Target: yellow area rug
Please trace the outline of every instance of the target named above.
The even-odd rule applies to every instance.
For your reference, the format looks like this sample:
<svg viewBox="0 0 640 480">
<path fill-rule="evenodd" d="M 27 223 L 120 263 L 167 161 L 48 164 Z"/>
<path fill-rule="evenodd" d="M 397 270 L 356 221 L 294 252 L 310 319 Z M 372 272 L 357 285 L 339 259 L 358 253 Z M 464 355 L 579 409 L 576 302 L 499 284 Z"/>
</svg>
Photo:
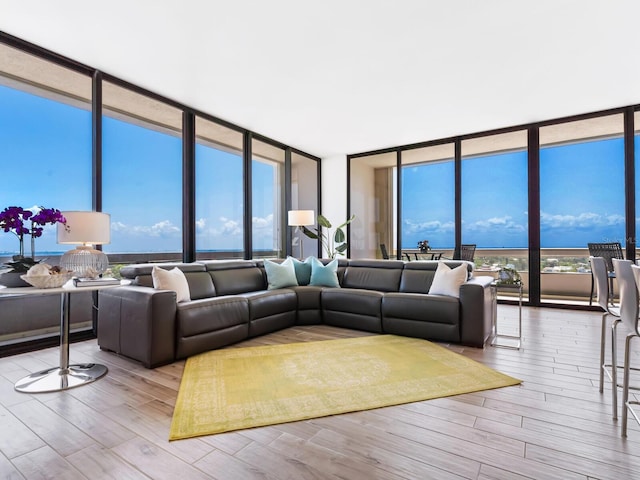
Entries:
<svg viewBox="0 0 640 480">
<path fill-rule="evenodd" d="M 174 412 L 169 439 L 174 440 L 253 427 L 269 425 L 406 403 L 519 384 L 522 382 L 426 340 L 389 335 L 380 335 L 345 339 L 217 350 L 194 356 L 187 360 Z"/>
</svg>

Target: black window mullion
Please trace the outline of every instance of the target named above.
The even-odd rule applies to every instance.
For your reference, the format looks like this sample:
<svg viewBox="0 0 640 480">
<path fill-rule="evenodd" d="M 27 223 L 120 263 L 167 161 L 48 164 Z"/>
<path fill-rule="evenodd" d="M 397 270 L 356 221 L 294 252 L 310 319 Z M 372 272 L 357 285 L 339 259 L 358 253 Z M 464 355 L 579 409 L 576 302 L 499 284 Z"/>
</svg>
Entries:
<svg viewBox="0 0 640 480">
<path fill-rule="evenodd" d="M 625 160 L 625 210 L 626 222 L 625 226 L 626 230 L 626 259 L 636 259 L 636 204 L 635 191 L 636 187 L 635 182 L 635 138 L 634 109 L 631 106 L 624 111 L 624 138 Z"/>
<path fill-rule="evenodd" d="M 529 304 L 536 306 L 540 304 L 541 293 L 540 272 L 541 274 L 540 263 L 541 258 L 540 231 L 540 151 L 539 128 L 536 126 L 528 128 L 528 190 L 529 204 L 528 208 L 529 252 Z"/>
<path fill-rule="evenodd" d="M 195 156 L 195 115 L 190 111 L 183 111 L 183 130 L 182 134 L 183 150 L 183 183 L 183 206 L 182 215 L 183 237 L 183 262 L 192 262 L 196 260 L 195 220 Z"/>
<path fill-rule="evenodd" d="M 92 174 L 92 206 L 95 211 L 102 211 L 102 75 L 100 71 L 95 71 L 92 78 Z"/>
<path fill-rule="evenodd" d="M 244 225 L 244 259 L 251 259 L 253 255 L 252 238 L 252 142 L 253 138 L 251 132 L 245 131 L 243 139 L 244 140 L 243 157 L 243 174 L 244 196 L 244 217 L 243 221 Z"/>
<path fill-rule="evenodd" d="M 398 149 L 396 165 L 397 172 L 396 179 L 397 183 L 396 190 L 396 202 L 397 206 L 396 213 L 396 228 L 397 232 L 396 245 L 397 245 L 396 252 L 396 259 L 402 259 L 402 183 L 402 151 Z"/>
<path fill-rule="evenodd" d="M 462 204 L 461 200 L 462 192 L 461 152 L 461 139 L 456 139 L 454 146 L 454 213 L 455 231 L 454 235 L 455 239 L 454 255 L 453 258 L 460 258 L 460 246 L 462 242 Z"/>
</svg>

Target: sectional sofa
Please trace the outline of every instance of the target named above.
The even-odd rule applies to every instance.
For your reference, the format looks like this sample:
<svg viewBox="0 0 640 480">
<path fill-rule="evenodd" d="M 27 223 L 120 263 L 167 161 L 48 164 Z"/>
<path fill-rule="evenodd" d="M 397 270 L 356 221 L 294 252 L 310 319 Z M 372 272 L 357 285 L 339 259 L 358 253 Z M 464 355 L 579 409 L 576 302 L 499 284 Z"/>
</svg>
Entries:
<svg viewBox="0 0 640 480">
<path fill-rule="evenodd" d="M 447 265 L 452 268 L 465 263 L 469 278 L 460 286 L 458 295 L 434 295 L 429 292 L 438 265 L 438 261 L 353 260 L 339 259 L 337 273 L 340 288 L 309 285 L 269 289 L 263 261 L 240 260 L 158 264 L 165 269 L 179 268 L 184 273 L 188 283 L 191 300 L 177 303 L 175 291 L 154 289 L 151 274 L 154 264 L 141 264 L 126 266 L 121 271 L 122 276 L 131 280 L 131 285 L 101 291 L 99 295 L 98 342 L 101 349 L 111 351 L 139 361 L 147 368 L 152 368 L 197 354 L 292 326 L 320 324 L 450 342 L 482 348 L 490 333 L 493 301 L 490 285 L 494 278 L 473 275 L 473 264 L 460 261 L 446 261 Z"/>
</svg>

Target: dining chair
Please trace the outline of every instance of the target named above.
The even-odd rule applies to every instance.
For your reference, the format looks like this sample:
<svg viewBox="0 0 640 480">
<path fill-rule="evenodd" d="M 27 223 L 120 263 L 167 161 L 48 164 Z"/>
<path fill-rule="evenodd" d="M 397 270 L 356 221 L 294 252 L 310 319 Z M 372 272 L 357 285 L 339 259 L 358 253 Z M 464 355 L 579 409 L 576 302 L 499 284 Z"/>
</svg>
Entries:
<svg viewBox="0 0 640 480">
<path fill-rule="evenodd" d="M 613 279 L 615 278 L 615 274 L 612 262 L 612 258 L 620 259 L 624 259 L 624 258 L 620 242 L 608 242 L 604 243 L 588 243 L 589 256 L 591 256 L 604 258 L 607 266 L 607 270 L 609 278 L 609 291 L 611 298 L 613 295 Z M 589 305 L 591 306 L 594 294 L 594 278 L 592 274 L 591 283 L 591 289 Z"/>
<path fill-rule="evenodd" d="M 623 323 L 627 329 L 631 332 L 626 335 L 623 370 L 622 417 L 621 436 L 627 437 L 628 414 L 630 413 L 639 424 L 640 420 L 638 415 L 631 406 L 640 404 L 637 400 L 629 400 L 629 390 L 640 390 L 640 387 L 630 385 L 630 375 L 631 371 L 638 371 L 638 368 L 631 368 L 631 359 L 630 348 L 632 339 L 640 336 L 638 323 L 640 290 L 640 267 L 635 265 L 630 261 L 616 272 L 620 290 L 620 295 L 621 318 Z M 614 261 L 614 268 L 619 267 L 619 261 Z"/>
<path fill-rule="evenodd" d="M 460 247 L 460 260 L 463 260 L 472 262 L 474 259 L 475 252 L 476 248 L 476 244 L 461 244 Z"/>
<path fill-rule="evenodd" d="M 599 377 L 599 392 L 603 394 L 604 388 L 604 377 L 605 373 L 611 383 L 612 395 L 613 420 L 617 420 L 617 415 L 618 411 L 617 404 L 617 344 L 616 340 L 617 336 L 617 326 L 620 322 L 620 309 L 611 305 L 609 291 L 609 279 L 605 260 L 601 257 L 595 257 L 591 256 L 589 259 L 593 276 L 595 280 L 596 294 L 597 303 L 603 310 L 601 327 Z M 605 357 L 608 317 L 613 317 L 610 327 L 611 337 L 611 364 L 605 363 Z"/>
<path fill-rule="evenodd" d="M 390 259 L 385 243 L 379 245 L 381 250 L 382 258 L 387 260 Z"/>
</svg>

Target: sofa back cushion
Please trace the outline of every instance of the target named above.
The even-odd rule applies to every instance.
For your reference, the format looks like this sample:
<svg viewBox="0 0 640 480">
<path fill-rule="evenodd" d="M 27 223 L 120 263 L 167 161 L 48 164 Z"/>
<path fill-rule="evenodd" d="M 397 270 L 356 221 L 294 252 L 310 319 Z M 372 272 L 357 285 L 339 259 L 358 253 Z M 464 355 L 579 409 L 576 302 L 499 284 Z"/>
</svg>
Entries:
<svg viewBox="0 0 640 480">
<path fill-rule="evenodd" d="M 419 293 L 428 294 L 439 263 L 438 261 L 420 261 L 418 262 L 409 262 L 405 264 L 402 273 L 400 284 L 399 291 L 405 293 Z M 470 277 L 473 270 L 473 264 L 470 262 L 452 260 L 443 262 L 451 268 L 454 268 L 463 263 L 467 263 L 467 268 Z"/>
<path fill-rule="evenodd" d="M 216 295 L 214 285 L 204 266 L 200 263 L 190 263 L 169 262 L 163 263 L 134 264 L 123 267 L 120 272 L 121 276 L 127 279 L 131 279 L 133 285 L 137 285 L 153 287 L 153 281 L 151 273 L 154 266 L 157 266 L 167 270 L 177 267 L 184 273 L 189 285 L 190 298 L 193 300 L 204 298 L 212 297 Z"/>
<path fill-rule="evenodd" d="M 343 288 L 355 288 L 371 290 L 375 290 L 383 292 L 398 291 L 403 268 L 404 262 L 400 261 L 380 260 L 351 260 L 346 268 L 342 284 Z"/>
<path fill-rule="evenodd" d="M 255 291 L 267 290 L 266 276 L 262 267 L 262 269 L 257 266 L 256 262 L 239 260 L 219 261 L 201 261 L 208 273 L 212 278 L 215 289 L 216 295 L 220 296 L 225 295 L 230 295 Z"/>
</svg>

